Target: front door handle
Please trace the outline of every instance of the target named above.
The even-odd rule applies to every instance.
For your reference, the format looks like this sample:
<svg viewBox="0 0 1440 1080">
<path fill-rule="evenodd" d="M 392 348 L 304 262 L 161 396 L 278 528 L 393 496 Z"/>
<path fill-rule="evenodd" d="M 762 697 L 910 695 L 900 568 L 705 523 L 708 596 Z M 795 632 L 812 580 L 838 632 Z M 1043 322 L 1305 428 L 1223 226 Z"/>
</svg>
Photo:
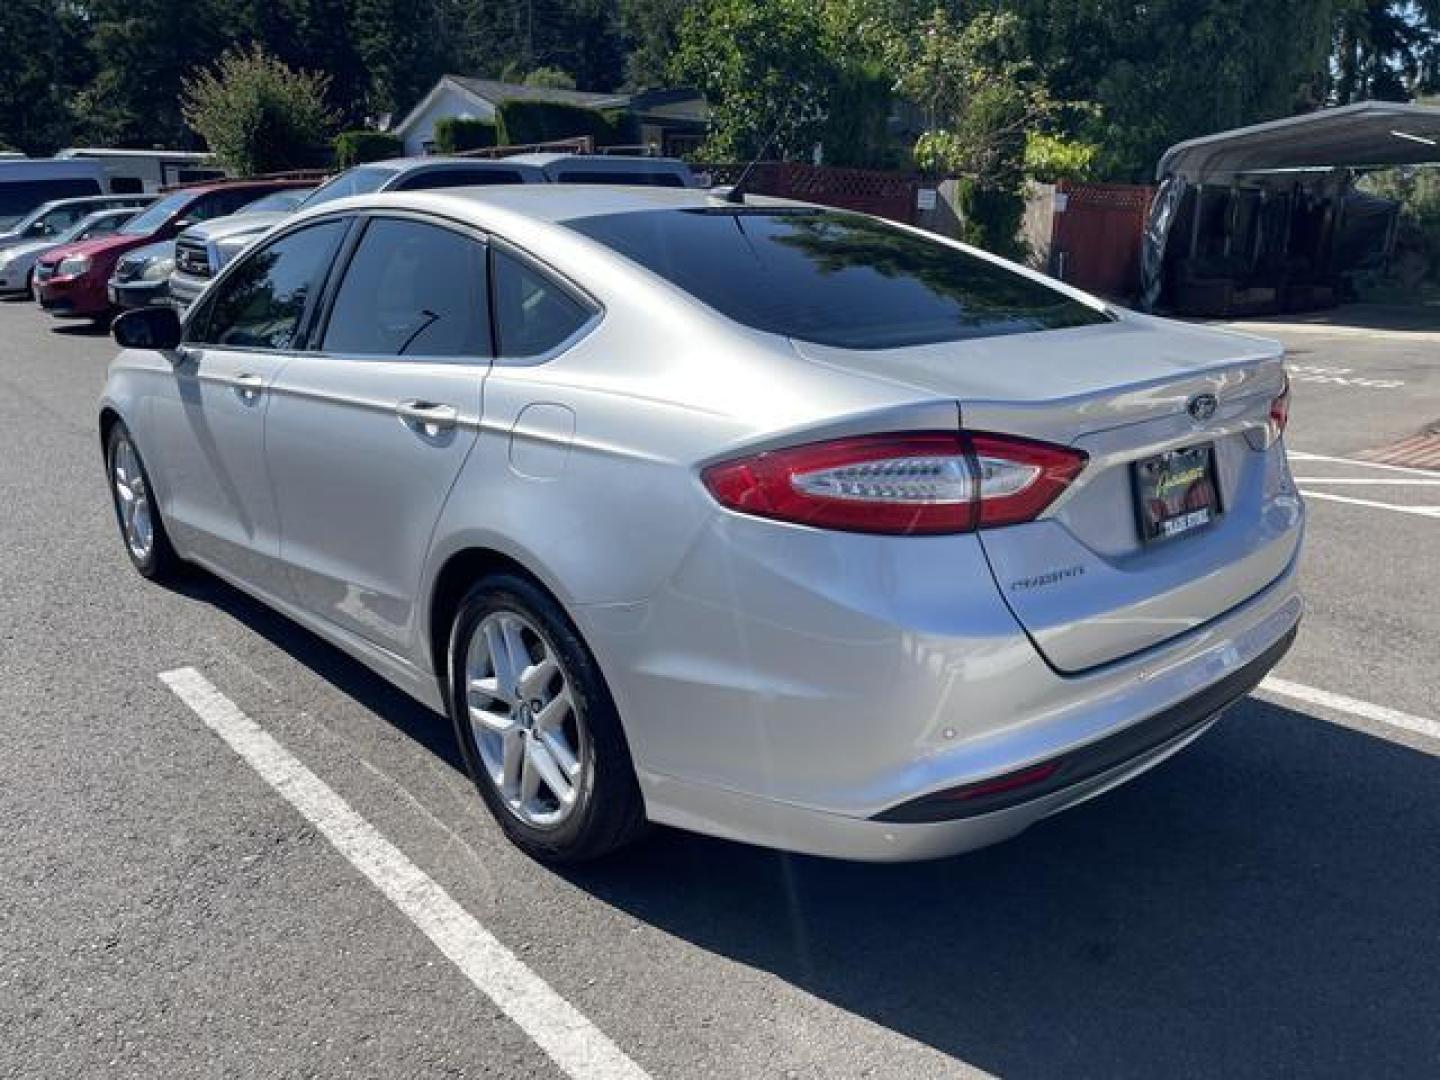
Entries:
<svg viewBox="0 0 1440 1080">
<path fill-rule="evenodd" d="M 458 422 L 459 412 L 454 406 L 418 400 L 408 400 L 396 405 L 396 413 L 408 424 L 432 436 L 454 428 Z"/>
<path fill-rule="evenodd" d="M 249 373 L 242 373 L 233 377 L 231 384 L 239 395 L 248 403 L 252 403 L 258 399 L 264 388 L 264 381 L 262 377 Z"/>
</svg>

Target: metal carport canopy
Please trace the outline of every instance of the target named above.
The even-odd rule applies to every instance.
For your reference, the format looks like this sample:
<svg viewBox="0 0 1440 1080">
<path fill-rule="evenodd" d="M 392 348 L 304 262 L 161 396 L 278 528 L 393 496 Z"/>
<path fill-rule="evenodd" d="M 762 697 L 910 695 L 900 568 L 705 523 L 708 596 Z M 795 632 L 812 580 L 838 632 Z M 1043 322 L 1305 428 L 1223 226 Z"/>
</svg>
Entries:
<svg viewBox="0 0 1440 1080">
<path fill-rule="evenodd" d="M 1440 107 L 1386 102 L 1364 102 L 1222 132 L 1178 143 L 1167 151 L 1157 167 L 1157 180 L 1176 175 L 1191 183 L 1227 183 L 1240 175 L 1324 168 L 1352 167 L 1356 168 L 1432 164 L 1440 163 Z"/>
</svg>

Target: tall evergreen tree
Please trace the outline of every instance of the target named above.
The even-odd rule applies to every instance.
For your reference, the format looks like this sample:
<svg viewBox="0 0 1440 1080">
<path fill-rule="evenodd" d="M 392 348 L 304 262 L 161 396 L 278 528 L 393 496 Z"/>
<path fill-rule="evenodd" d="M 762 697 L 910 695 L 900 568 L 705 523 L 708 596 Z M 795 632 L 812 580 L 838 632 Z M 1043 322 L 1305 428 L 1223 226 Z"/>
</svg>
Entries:
<svg viewBox="0 0 1440 1080">
<path fill-rule="evenodd" d="M 74 122 L 72 103 L 74 91 L 90 79 L 93 68 L 84 44 L 85 25 L 75 7 L 52 0 L 2 0 L 0 8 L 0 142 L 31 154 L 47 154 L 72 141 Z"/>
</svg>

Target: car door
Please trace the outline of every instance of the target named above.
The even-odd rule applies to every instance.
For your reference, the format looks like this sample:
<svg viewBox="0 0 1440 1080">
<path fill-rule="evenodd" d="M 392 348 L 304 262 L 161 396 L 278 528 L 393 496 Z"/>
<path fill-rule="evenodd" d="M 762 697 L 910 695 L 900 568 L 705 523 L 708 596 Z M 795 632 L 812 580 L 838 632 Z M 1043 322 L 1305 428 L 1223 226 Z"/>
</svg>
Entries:
<svg viewBox="0 0 1440 1080">
<path fill-rule="evenodd" d="M 416 596 L 433 529 L 450 490 L 477 437 L 484 379 L 490 366 L 491 347 L 484 238 L 458 226 L 416 216 L 380 214 L 365 217 L 317 332 L 318 347 L 295 358 L 279 373 L 266 421 L 266 451 L 281 527 L 281 556 L 288 568 L 296 602 L 306 610 L 393 653 L 408 655 L 420 612 Z"/>
<path fill-rule="evenodd" d="M 294 353 L 349 223 L 337 217 L 294 230 L 264 245 L 237 263 L 188 320 L 169 387 L 151 401 L 151 418 L 157 444 L 152 457 L 165 476 L 162 510 L 180 550 L 265 592 L 283 596 L 288 580 L 276 562 L 279 551 L 278 521 L 263 454 L 263 423 L 274 378 Z"/>
</svg>

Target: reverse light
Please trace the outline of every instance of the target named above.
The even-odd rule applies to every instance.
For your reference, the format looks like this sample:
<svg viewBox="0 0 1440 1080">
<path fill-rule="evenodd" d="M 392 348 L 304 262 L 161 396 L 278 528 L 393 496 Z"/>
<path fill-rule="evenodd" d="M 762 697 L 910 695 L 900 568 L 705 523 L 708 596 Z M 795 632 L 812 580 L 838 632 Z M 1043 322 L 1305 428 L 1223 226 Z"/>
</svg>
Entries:
<svg viewBox="0 0 1440 1080">
<path fill-rule="evenodd" d="M 1057 498 L 1086 464 L 1086 455 L 1070 449 L 1011 436 L 982 433 L 915 432 L 852 437 L 765 452 L 711 466 L 702 473 L 703 482 L 720 504 L 740 513 L 821 528 L 896 535 L 928 535 L 963 532 L 1032 520 Z"/>
</svg>

